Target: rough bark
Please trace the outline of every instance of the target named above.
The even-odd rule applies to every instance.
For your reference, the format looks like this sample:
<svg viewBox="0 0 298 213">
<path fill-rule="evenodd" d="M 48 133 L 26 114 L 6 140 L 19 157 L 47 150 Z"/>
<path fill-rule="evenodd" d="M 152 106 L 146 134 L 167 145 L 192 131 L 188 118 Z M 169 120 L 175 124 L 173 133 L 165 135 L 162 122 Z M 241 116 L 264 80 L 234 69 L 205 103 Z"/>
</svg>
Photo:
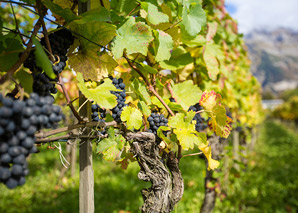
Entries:
<svg viewBox="0 0 298 213">
<path fill-rule="evenodd" d="M 203 204 L 201 208 L 201 213 L 210 213 L 213 211 L 215 204 L 217 194 L 215 189 L 218 185 L 218 180 L 211 175 L 213 175 L 213 171 L 212 170 L 208 171 L 207 169 L 208 167 L 208 163 L 206 159 L 206 167 L 205 188 L 205 195 Z M 216 160 L 220 160 L 222 158 L 222 154 L 224 147 L 227 143 L 227 140 L 214 135 L 212 137 L 207 140 L 209 141 L 212 151 L 212 158 Z"/>
<path fill-rule="evenodd" d="M 164 213 L 171 212 L 174 208 L 175 205 L 182 197 L 184 189 L 183 179 L 181 173 L 179 169 L 178 160 L 173 153 L 166 154 L 166 165 L 163 160 L 159 154 L 159 149 L 155 142 L 155 138 L 154 134 L 145 132 L 139 133 L 128 133 L 125 137 L 129 140 L 133 140 L 132 147 L 132 151 L 136 157 L 140 167 L 140 171 L 138 174 L 138 179 L 153 183 L 151 187 L 141 191 L 144 201 L 144 205 L 140 208 L 142 212 L 149 213 L 156 213 L 160 212 Z"/>
</svg>

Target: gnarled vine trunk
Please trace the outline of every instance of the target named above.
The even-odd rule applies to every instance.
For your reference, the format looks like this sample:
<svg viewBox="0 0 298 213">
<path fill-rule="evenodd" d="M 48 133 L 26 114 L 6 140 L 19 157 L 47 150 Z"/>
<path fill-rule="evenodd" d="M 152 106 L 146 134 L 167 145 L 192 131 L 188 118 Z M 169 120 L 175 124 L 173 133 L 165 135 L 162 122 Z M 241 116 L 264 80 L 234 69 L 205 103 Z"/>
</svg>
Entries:
<svg viewBox="0 0 298 213">
<path fill-rule="evenodd" d="M 162 212 L 164 213 L 173 211 L 175 205 L 182 197 L 184 190 L 183 178 L 182 178 L 178 163 L 178 159 L 175 157 L 174 153 L 165 154 L 166 160 L 165 158 L 166 164 L 163 161 L 159 154 L 159 149 L 155 142 L 155 138 L 154 134 L 146 132 L 142 132 L 138 133 L 128 133 L 125 137 L 129 140 L 133 140 L 132 147 L 131 146 L 132 151 L 136 157 L 138 162 L 140 166 L 140 171 L 138 174 L 138 179 L 153 183 L 151 187 L 141 190 L 144 201 L 144 203 L 141 209 L 142 212 L 155 213 Z"/>
</svg>

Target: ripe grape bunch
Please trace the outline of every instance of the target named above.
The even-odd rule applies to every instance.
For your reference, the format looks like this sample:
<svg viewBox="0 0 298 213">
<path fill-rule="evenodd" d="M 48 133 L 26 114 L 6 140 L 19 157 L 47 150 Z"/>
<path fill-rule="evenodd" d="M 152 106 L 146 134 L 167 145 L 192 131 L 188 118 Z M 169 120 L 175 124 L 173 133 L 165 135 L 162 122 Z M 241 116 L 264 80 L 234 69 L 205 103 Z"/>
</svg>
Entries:
<svg viewBox="0 0 298 213">
<path fill-rule="evenodd" d="M 63 28 L 56 31 L 48 36 L 49 38 L 51 48 L 52 52 L 55 57 L 56 62 L 52 63 L 53 70 L 56 75 L 60 74 L 66 65 L 67 58 L 66 54 L 70 46 L 74 41 L 74 38 L 69 30 Z M 31 51 L 28 58 L 24 63 L 24 67 L 28 68 L 32 71 L 33 79 L 34 79 L 33 86 L 33 91 L 41 96 L 47 96 L 53 93 L 53 94 L 57 93 L 57 89 L 55 88 L 55 84 L 58 80 L 58 78 L 52 79 L 47 76 L 46 73 L 42 72 L 42 69 L 36 65 L 34 51 Z M 43 37 L 40 42 L 45 48 L 47 48 L 45 38 Z"/>
<path fill-rule="evenodd" d="M 152 112 L 150 116 L 147 119 L 149 123 L 150 127 L 148 131 L 148 132 L 155 133 L 153 134 L 157 135 L 157 131 L 160 126 L 167 126 L 168 124 L 168 119 L 164 117 L 164 115 L 163 114 L 159 114 L 155 112 Z M 159 144 L 161 141 L 162 140 L 158 137 L 156 137 L 156 142 Z"/>
<path fill-rule="evenodd" d="M 61 107 L 53 105 L 54 100 L 51 96 L 41 97 L 32 92 L 31 97 L 23 101 L 7 97 L 3 97 L 0 93 L 0 170 L 0 182 L 4 183 L 10 190 L 25 183 L 25 176 L 29 174 L 28 166 L 25 158 L 31 153 L 36 153 L 37 150 L 34 144 L 35 142 L 35 133 L 42 128 L 51 128 L 56 127 L 57 123 L 62 119 Z"/>
<path fill-rule="evenodd" d="M 203 118 L 201 116 L 198 112 L 194 117 L 193 120 L 196 120 L 196 124 L 195 127 L 196 131 L 200 132 L 201 131 L 205 130 L 207 127 L 206 120 Z M 203 109 L 199 104 L 199 103 L 196 104 L 192 106 L 191 105 L 188 111 L 189 111 L 193 110 L 191 111 L 197 112 Z"/>
<path fill-rule="evenodd" d="M 106 110 L 101 108 L 98 104 L 92 104 L 91 107 L 92 115 L 91 113 L 92 121 L 105 121 L 103 120 L 106 116 Z"/>
<path fill-rule="evenodd" d="M 111 93 L 115 95 L 117 98 L 117 106 L 112 109 L 112 116 L 114 120 L 118 123 L 121 123 L 121 114 L 123 110 L 124 107 L 128 105 L 126 103 L 125 105 L 126 96 L 125 85 L 122 78 L 116 79 L 118 78 L 113 78 L 112 76 L 108 77 L 111 79 L 113 84 L 117 89 L 121 90 L 123 91 L 111 91 Z"/>
</svg>

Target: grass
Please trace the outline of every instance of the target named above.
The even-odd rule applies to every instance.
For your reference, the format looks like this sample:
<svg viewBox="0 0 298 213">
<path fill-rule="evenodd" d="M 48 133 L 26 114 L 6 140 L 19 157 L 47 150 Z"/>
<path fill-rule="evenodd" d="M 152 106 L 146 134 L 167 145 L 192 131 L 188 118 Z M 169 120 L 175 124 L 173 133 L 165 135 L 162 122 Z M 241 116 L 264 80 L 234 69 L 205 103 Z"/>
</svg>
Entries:
<svg viewBox="0 0 298 213">
<path fill-rule="evenodd" d="M 271 121 L 266 121 L 260 131 L 260 135 L 255 150 L 248 159 L 248 164 L 244 171 L 240 173 L 240 179 L 232 176 L 230 178 L 233 183 L 230 187 L 227 198 L 222 203 L 218 203 L 216 212 L 258 212 L 262 213 L 281 212 L 298 212 L 298 134 L 289 129 L 282 124 Z"/>
</svg>

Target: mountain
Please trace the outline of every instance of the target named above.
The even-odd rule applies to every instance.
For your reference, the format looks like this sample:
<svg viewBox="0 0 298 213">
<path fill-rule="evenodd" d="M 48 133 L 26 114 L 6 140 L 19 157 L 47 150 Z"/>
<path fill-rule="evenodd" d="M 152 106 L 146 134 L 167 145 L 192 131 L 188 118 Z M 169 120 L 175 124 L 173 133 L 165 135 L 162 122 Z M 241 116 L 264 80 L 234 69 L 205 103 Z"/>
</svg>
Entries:
<svg viewBox="0 0 298 213">
<path fill-rule="evenodd" d="M 280 28 L 272 31 L 256 30 L 244 36 L 244 39 L 249 51 L 249 55 L 252 62 L 251 67 L 252 72 L 257 78 L 261 84 L 264 91 L 276 94 L 288 89 L 298 88 L 298 32 L 283 28 Z"/>
</svg>

